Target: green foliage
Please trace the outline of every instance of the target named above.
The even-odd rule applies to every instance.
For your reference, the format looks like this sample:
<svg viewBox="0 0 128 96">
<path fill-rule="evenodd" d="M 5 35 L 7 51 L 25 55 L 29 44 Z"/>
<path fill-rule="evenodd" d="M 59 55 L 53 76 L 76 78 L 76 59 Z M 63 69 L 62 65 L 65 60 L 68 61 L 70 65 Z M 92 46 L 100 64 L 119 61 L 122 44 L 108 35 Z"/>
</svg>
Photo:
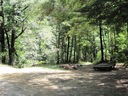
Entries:
<svg viewBox="0 0 128 96">
<path fill-rule="evenodd" d="M 94 61 L 98 61 L 101 56 L 99 44 L 100 42 L 99 23 L 102 19 L 102 30 L 103 44 L 105 56 L 104 56 L 108 61 L 112 56 L 116 57 L 120 61 L 126 61 L 125 56 L 123 50 L 128 48 L 128 33 L 127 18 L 126 18 L 128 14 L 126 5 L 127 6 L 128 2 L 125 0 L 121 0 L 119 3 L 119 0 L 79 0 L 31 0 L 4 0 L 4 12 L 5 22 L 4 26 L 7 32 L 5 39 L 8 35 L 10 47 L 7 44 L 7 40 L 5 40 L 6 44 L 6 52 L 2 53 L 0 57 L 6 56 L 7 61 L 9 58 L 8 48 L 11 47 L 12 34 L 12 30 L 15 30 L 15 36 L 14 45 L 16 51 L 15 60 L 15 66 L 22 67 L 30 66 L 38 63 L 40 64 L 45 63 L 49 64 L 53 64 L 59 61 L 59 63 L 72 63 L 77 62 L 80 60 L 93 62 Z M 48 65 L 51 66 L 53 65 Z"/>
<path fill-rule="evenodd" d="M 6 52 L 0 52 L 0 58 L 4 56 L 7 56 L 8 53 Z"/>
</svg>

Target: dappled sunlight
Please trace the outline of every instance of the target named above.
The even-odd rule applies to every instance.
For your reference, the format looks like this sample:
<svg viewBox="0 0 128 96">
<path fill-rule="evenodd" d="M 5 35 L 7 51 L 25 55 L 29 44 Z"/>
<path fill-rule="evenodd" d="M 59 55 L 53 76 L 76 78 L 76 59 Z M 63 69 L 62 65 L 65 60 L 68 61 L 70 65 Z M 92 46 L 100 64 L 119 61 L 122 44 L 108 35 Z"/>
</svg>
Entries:
<svg viewBox="0 0 128 96">
<path fill-rule="evenodd" d="M 117 90 L 119 88 L 127 88 L 128 90 L 128 79 L 120 79 L 122 80 L 117 80 L 117 84 L 116 86 Z"/>
<path fill-rule="evenodd" d="M 101 83 L 99 84 L 97 85 L 99 86 L 105 86 L 105 83 Z"/>
<path fill-rule="evenodd" d="M 0 96 L 128 96 L 128 7 L 128 0 L 0 0 L 0 67 Z"/>
<path fill-rule="evenodd" d="M 56 85 L 52 85 L 50 86 L 44 86 L 45 89 L 54 90 L 58 90 L 60 88 Z"/>
<path fill-rule="evenodd" d="M 6 93 L 6 96 L 16 96 L 30 96 L 30 94 L 33 96 L 42 96 L 42 94 L 45 94 L 45 96 L 85 96 L 86 93 L 86 96 L 108 96 L 108 94 L 114 94 L 118 96 L 126 96 L 127 92 L 126 89 L 127 91 L 128 86 L 126 85 L 127 83 L 126 73 L 124 70 L 122 74 L 121 72 L 123 71 L 102 72 L 96 72 L 91 69 L 87 69 L 92 67 L 90 66 L 84 66 L 82 70 L 82 68 L 78 70 L 61 70 L 45 69 L 37 67 L 27 68 L 20 69 L 10 68 L 10 70 L 16 70 L 9 72 L 11 71 L 4 70 L 2 71 L 7 71 L 0 74 L 0 94 L 1 96 Z M 124 95 L 119 95 L 122 94 Z"/>
<path fill-rule="evenodd" d="M 32 67 L 30 68 L 24 68 L 19 70 L 19 72 L 24 73 L 28 73 L 39 72 L 42 73 L 40 72 L 44 73 L 42 72 L 48 73 L 61 72 L 68 72 L 70 71 L 61 70 L 57 70 L 44 68 L 38 67 Z"/>
</svg>

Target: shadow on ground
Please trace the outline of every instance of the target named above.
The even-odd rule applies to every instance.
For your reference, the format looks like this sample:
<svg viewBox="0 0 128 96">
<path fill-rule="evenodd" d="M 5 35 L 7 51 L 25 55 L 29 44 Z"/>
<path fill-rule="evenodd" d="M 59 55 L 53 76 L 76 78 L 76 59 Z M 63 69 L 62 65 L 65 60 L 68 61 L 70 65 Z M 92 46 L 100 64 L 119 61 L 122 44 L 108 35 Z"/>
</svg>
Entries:
<svg viewBox="0 0 128 96">
<path fill-rule="evenodd" d="M 34 67 L 33 69 L 30 68 L 26 69 L 27 71 L 21 69 L 17 70 L 13 73 L 6 73 L 0 74 L 0 96 L 128 96 L 128 78 L 127 74 L 128 70 L 115 70 L 108 72 L 93 71 L 92 65 L 85 65 L 81 67 L 80 66 L 79 70 L 69 70 L 71 71 L 63 70 L 45 70 L 40 68 L 35 69 L 37 70 L 36 72 Z"/>
</svg>

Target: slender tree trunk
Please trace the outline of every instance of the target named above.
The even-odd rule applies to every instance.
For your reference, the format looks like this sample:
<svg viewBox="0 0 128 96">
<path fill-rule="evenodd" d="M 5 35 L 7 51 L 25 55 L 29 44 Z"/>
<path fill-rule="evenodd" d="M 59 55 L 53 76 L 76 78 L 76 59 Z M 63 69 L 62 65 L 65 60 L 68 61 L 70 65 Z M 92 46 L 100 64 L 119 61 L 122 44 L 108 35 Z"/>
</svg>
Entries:
<svg viewBox="0 0 128 96">
<path fill-rule="evenodd" d="M 61 44 L 62 42 L 61 47 L 61 58 L 60 56 L 61 60 L 61 63 L 64 63 L 64 37 L 62 35 L 62 39 Z"/>
<path fill-rule="evenodd" d="M 77 49 L 77 58 L 75 59 L 77 59 L 76 63 L 78 63 L 80 59 L 80 46 L 81 48 L 80 43 L 80 36 L 79 36 L 77 45 L 78 44 L 80 44 L 76 46 L 78 46 Z"/>
<path fill-rule="evenodd" d="M 111 43 L 110 40 L 110 31 L 108 31 L 107 42 L 107 46 L 106 44 L 108 53 L 110 53 L 110 46 L 111 48 L 110 43 Z M 110 55 L 108 59 L 109 61 L 110 59 Z"/>
<path fill-rule="evenodd" d="M 69 63 L 73 62 L 72 61 L 72 55 L 73 43 L 73 36 L 71 42 L 70 54 L 69 59 Z"/>
<path fill-rule="evenodd" d="M 111 42 L 110 44 L 111 40 L 111 32 L 109 30 L 108 35 L 108 48 L 110 54 L 111 52 Z"/>
<path fill-rule="evenodd" d="M 76 34 L 74 37 L 74 55 L 73 53 L 74 57 L 73 61 L 75 64 L 76 60 L 76 55 L 77 45 L 76 38 Z"/>
<path fill-rule="evenodd" d="M 67 40 L 68 40 L 67 51 L 67 55 L 66 60 L 67 62 L 65 63 L 69 63 L 69 54 L 70 42 L 70 37 L 68 35 Z"/>
<path fill-rule="evenodd" d="M 106 58 L 107 54 L 107 46 L 105 40 L 106 34 L 104 32 L 103 37 L 103 41 L 105 53 L 104 55 L 104 59 L 107 60 L 107 56 Z"/>
<path fill-rule="evenodd" d="M 101 62 L 105 61 L 104 60 L 104 56 L 103 47 L 102 34 L 102 21 L 100 21 L 99 24 L 100 37 L 100 42 L 101 54 Z"/>
<path fill-rule="evenodd" d="M 67 54 L 67 45 L 65 43 L 64 48 L 64 63 L 68 62 L 66 60 L 67 56 L 66 52 Z"/>
<path fill-rule="evenodd" d="M 116 42 L 117 44 L 116 39 L 116 31 L 114 31 L 114 53 L 115 51 L 115 46 L 117 45 Z"/>
<path fill-rule="evenodd" d="M 87 46 L 85 46 L 84 49 L 84 61 L 87 61 Z"/>
<path fill-rule="evenodd" d="M 126 35 L 127 34 L 126 42 L 128 42 L 128 24 L 127 22 L 126 29 L 126 33 L 127 31 Z M 128 43 L 127 44 L 127 49 L 128 47 Z"/>
<path fill-rule="evenodd" d="M 57 64 L 61 63 L 60 62 L 60 31 L 59 33 L 60 29 L 60 25 L 59 27 L 58 30 L 59 28 L 58 32 L 57 45 Z"/>
<path fill-rule="evenodd" d="M 93 53 L 92 51 L 93 57 L 93 62 L 95 60 L 96 56 L 96 45 L 95 40 L 95 36 L 93 34 L 93 39 L 92 44 L 93 46 L 92 47 Z"/>
<path fill-rule="evenodd" d="M 64 44 L 63 49 L 64 47 L 63 52 L 64 50 L 63 54 L 64 56 L 63 55 L 64 61 L 64 63 L 68 62 L 66 60 L 67 55 L 66 52 L 67 54 L 66 50 L 67 51 L 66 38 L 64 38 L 64 42 L 63 40 Z"/>
</svg>

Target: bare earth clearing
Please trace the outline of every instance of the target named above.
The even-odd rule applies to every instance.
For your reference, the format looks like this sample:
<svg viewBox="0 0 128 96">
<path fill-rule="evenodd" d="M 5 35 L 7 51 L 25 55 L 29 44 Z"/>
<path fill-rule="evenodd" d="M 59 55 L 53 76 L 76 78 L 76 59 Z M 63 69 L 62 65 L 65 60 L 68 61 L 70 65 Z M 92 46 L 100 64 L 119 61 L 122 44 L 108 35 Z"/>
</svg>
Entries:
<svg viewBox="0 0 128 96">
<path fill-rule="evenodd" d="M 92 69 L 92 65 L 85 65 L 81 67 L 80 66 L 79 70 L 60 70 L 44 69 L 36 67 L 30 68 L 21 69 L 17 69 L 5 66 L 0 66 L 0 96 L 128 96 L 128 70 L 114 70 L 110 72 L 101 72 L 95 71 Z"/>
</svg>

